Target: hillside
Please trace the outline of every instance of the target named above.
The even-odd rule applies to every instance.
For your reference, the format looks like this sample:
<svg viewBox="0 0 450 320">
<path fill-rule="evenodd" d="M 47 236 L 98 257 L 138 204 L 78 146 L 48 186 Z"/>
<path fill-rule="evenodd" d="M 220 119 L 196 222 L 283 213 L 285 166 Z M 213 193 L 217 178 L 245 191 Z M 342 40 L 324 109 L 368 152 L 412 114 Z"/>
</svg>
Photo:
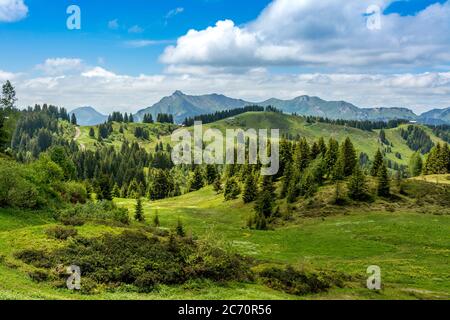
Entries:
<svg viewBox="0 0 450 320">
<path fill-rule="evenodd" d="M 366 153 L 371 159 L 376 152 L 378 148 L 383 149 L 387 147 L 379 141 L 379 130 L 367 131 L 349 127 L 324 123 L 308 123 L 302 117 L 286 114 L 262 112 L 248 112 L 237 116 L 212 123 L 204 125 L 204 130 L 211 128 L 215 128 L 221 130 L 224 134 L 227 129 L 236 129 L 240 128 L 245 130 L 249 128 L 260 129 L 280 129 L 280 135 L 289 135 L 293 137 L 299 136 L 304 137 L 310 142 L 317 141 L 320 137 L 324 137 L 327 141 L 331 136 L 341 143 L 348 137 L 353 141 L 358 152 Z M 124 130 L 123 134 L 119 133 L 120 124 L 116 123 L 113 126 L 115 132 L 103 143 L 113 145 L 118 148 L 125 139 L 128 141 L 137 141 L 140 145 L 148 150 L 153 150 L 157 142 L 161 141 L 165 144 L 172 144 L 170 137 L 171 132 L 179 126 L 158 123 L 152 124 L 144 124 L 132 123 L 123 126 Z M 408 165 L 411 155 L 415 152 L 407 146 L 405 141 L 400 134 L 400 129 L 406 127 L 406 124 L 397 128 L 385 130 L 386 136 L 389 142 L 393 144 L 390 148 L 390 152 L 386 153 L 386 158 L 401 165 Z M 89 136 L 89 131 L 92 126 L 85 126 L 81 128 L 81 136 L 76 141 L 90 149 L 95 149 L 98 140 Z M 147 129 L 151 135 L 149 140 L 137 139 L 134 135 L 134 131 L 136 127 L 142 127 Z M 439 142 L 444 143 L 441 139 L 435 136 L 429 128 L 417 125 L 424 129 L 435 143 Z M 401 159 L 397 158 L 398 154 L 401 154 Z"/>
<path fill-rule="evenodd" d="M 446 108 L 448 109 L 434 109 L 424 113 L 420 116 L 418 120 L 423 123 L 434 125 L 446 124 L 450 124 L 450 108 Z"/>
</svg>

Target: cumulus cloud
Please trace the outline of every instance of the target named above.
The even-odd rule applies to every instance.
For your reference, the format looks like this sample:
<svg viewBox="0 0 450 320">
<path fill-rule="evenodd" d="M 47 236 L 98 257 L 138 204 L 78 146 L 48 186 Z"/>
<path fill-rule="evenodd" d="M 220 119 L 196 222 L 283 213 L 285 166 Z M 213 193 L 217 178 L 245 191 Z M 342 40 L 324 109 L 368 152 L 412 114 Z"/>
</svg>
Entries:
<svg viewBox="0 0 450 320">
<path fill-rule="evenodd" d="M 28 8 L 23 0 L 0 0 L 0 22 L 8 22 L 6 23 L 15 22 L 21 20 L 27 16 L 28 12 Z"/>
<path fill-rule="evenodd" d="M 358 0 L 296 0 L 274 0 L 256 19 L 242 26 L 236 26 L 232 20 L 218 21 L 215 25 L 202 30 L 191 30 L 177 40 L 177 44 L 166 48 L 160 59 L 164 63 L 170 65 L 245 66 L 292 65 L 352 70 L 377 69 L 385 67 L 406 68 L 429 67 L 450 62 L 450 2 L 432 5 L 413 16 L 401 16 L 397 14 L 381 15 L 381 30 L 374 30 L 367 27 L 367 2 Z M 385 9 L 393 0 L 375 0 L 370 3 Z"/>
<path fill-rule="evenodd" d="M 43 71 L 46 75 L 58 75 L 81 70 L 84 66 L 82 59 L 66 58 L 51 58 L 47 60 L 42 64 L 37 65 L 35 69 Z"/>
<path fill-rule="evenodd" d="M 90 105 L 107 114 L 114 110 L 134 112 L 141 108 L 149 106 L 176 90 L 181 90 L 189 94 L 219 93 L 253 102 L 260 102 L 272 97 L 290 99 L 300 95 L 313 95 L 329 100 L 345 100 L 361 107 L 407 107 L 420 112 L 436 107 L 449 107 L 448 97 L 450 93 L 450 72 L 435 72 L 390 74 L 354 73 L 313 73 L 291 74 L 274 74 L 263 68 L 258 67 L 237 73 L 231 74 L 218 68 L 195 70 L 176 70 L 172 73 L 134 76 L 120 74 L 102 67 L 84 67 L 81 72 L 76 72 L 35 77 L 29 74 L 15 74 L 0 70 L 0 80 L 13 79 L 16 87 L 20 106 L 24 107 L 38 103 L 50 103 L 71 109 L 78 106 Z"/>
</svg>

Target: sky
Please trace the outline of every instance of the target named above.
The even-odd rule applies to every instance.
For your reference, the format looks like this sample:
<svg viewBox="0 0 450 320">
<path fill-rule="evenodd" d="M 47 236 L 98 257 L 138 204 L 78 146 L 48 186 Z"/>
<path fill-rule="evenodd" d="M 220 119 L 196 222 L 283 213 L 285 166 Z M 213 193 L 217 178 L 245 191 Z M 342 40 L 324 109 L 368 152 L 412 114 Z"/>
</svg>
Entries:
<svg viewBox="0 0 450 320">
<path fill-rule="evenodd" d="M 306 94 L 329 100 L 345 100 L 361 107 L 408 107 L 419 113 L 435 108 L 450 108 L 450 1 L 422 0 L 397 1 L 383 0 L 151 0 L 108 1 L 103 0 L 0 0 L 0 83 L 10 79 L 16 88 L 19 106 L 24 107 L 38 103 L 49 103 L 70 109 L 89 105 L 106 114 L 116 110 L 133 112 L 149 106 L 178 89 L 188 94 L 219 93 L 256 102 L 273 97 L 287 99 Z M 79 10 L 79 17 L 69 10 L 74 4 Z M 68 20 L 76 25 L 79 21 L 79 29 L 68 28 Z"/>
</svg>

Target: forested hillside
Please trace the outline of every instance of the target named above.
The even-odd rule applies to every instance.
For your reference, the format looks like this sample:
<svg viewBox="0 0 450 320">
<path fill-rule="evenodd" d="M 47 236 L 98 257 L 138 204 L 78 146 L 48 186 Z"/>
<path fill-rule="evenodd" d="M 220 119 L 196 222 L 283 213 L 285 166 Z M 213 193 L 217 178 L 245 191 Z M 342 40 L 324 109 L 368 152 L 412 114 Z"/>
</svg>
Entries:
<svg viewBox="0 0 450 320">
<path fill-rule="evenodd" d="M 450 191 L 448 187 L 450 172 L 450 150 L 447 143 L 448 127 L 426 127 L 402 121 L 382 122 L 333 120 L 284 114 L 275 108 L 251 107 L 202 115 L 185 121 L 188 126 L 195 120 L 205 120 L 204 129 L 280 129 L 280 169 L 275 176 L 261 176 L 261 164 L 211 165 L 174 165 L 171 158 L 172 144 L 170 134 L 178 128 L 171 114 L 143 115 L 144 122 L 139 122 L 131 115 L 114 112 L 103 124 L 79 127 L 76 116 L 69 115 L 65 109 L 45 104 L 19 110 L 15 106 L 15 90 L 9 82 L 3 86 L 0 120 L 1 154 L 0 171 L 0 298 L 157 298 L 163 295 L 178 298 L 260 298 L 285 299 L 334 297 L 373 298 L 449 298 L 447 260 L 439 253 L 445 249 L 449 227 Z M 375 263 L 395 272 L 388 273 L 381 293 L 369 292 L 363 285 L 367 265 Z M 63 289 L 66 275 L 57 266 L 79 265 L 85 276 L 81 292 L 75 293 Z M 411 281 L 411 258 L 422 271 Z M 442 279 L 430 284 L 429 276 Z"/>
</svg>

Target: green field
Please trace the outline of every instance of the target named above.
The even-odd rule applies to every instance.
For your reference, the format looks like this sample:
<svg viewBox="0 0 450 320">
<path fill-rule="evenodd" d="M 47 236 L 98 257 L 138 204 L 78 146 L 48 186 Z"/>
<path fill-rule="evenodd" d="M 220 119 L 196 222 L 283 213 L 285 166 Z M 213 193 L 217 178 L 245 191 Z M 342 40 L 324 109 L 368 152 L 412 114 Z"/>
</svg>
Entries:
<svg viewBox="0 0 450 320">
<path fill-rule="evenodd" d="M 44 234 L 47 228 L 56 223 L 47 213 L 0 210 L 0 251 L 4 261 L 0 266 L 0 299 L 228 299 L 416 299 L 450 299 L 450 274 L 448 268 L 450 257 L 450 216 L 412 212 L 402 209 L 394 211 L 374 211 L 354 208 L 343 213 L 324 217 L 302 217 L 300 212 L 296 222 L 278 225 L 273 231 L 258 231 L 245 228 L 245 223 L 252 210 L 252 205 L 242 205 L 242 199 L 224 203 L 222 195 L 217 195 L 210 187 L 177 198 L 145 203 L 144 207 L 147 223 L 150 224 L 157 209 L 161 222 L 161 228 L 173 228 L 180 218 L 188 231 L 196 237 L 209 239 L 220 245 L 258 259 L 261 264 L 291 264 L 297 267 L 341 271 L 353 276 L 355 280 L 342 289 L 333 289 L 327 293 L 297 297 L 273 290 L 257 283 L 219 285 L 209 282 L 162 287 L 149 295 L 126 291 L 112 292 L 106 291 L 98 295 L 80 295 L 64 289 L 56 289 L 45 283 L 34 283 L 26 273 L 33 268 L 12 257 L 14 252 L 27 248 L 53 248 L 62 246 L 64 242 L 50 239 Z M 365 288 L 366 268 L 370 265 L 381 266 L 383 290 L 375 293 Z M 93 224 L 87 224 L 77 228 L 81 236 L 95 236 L 107 232 L 120 232 L 122 228 Z M 135 201 L 127 199 L 114 199 L 117 204 L 129 208 L 133 213 Z"/>
</svg>

